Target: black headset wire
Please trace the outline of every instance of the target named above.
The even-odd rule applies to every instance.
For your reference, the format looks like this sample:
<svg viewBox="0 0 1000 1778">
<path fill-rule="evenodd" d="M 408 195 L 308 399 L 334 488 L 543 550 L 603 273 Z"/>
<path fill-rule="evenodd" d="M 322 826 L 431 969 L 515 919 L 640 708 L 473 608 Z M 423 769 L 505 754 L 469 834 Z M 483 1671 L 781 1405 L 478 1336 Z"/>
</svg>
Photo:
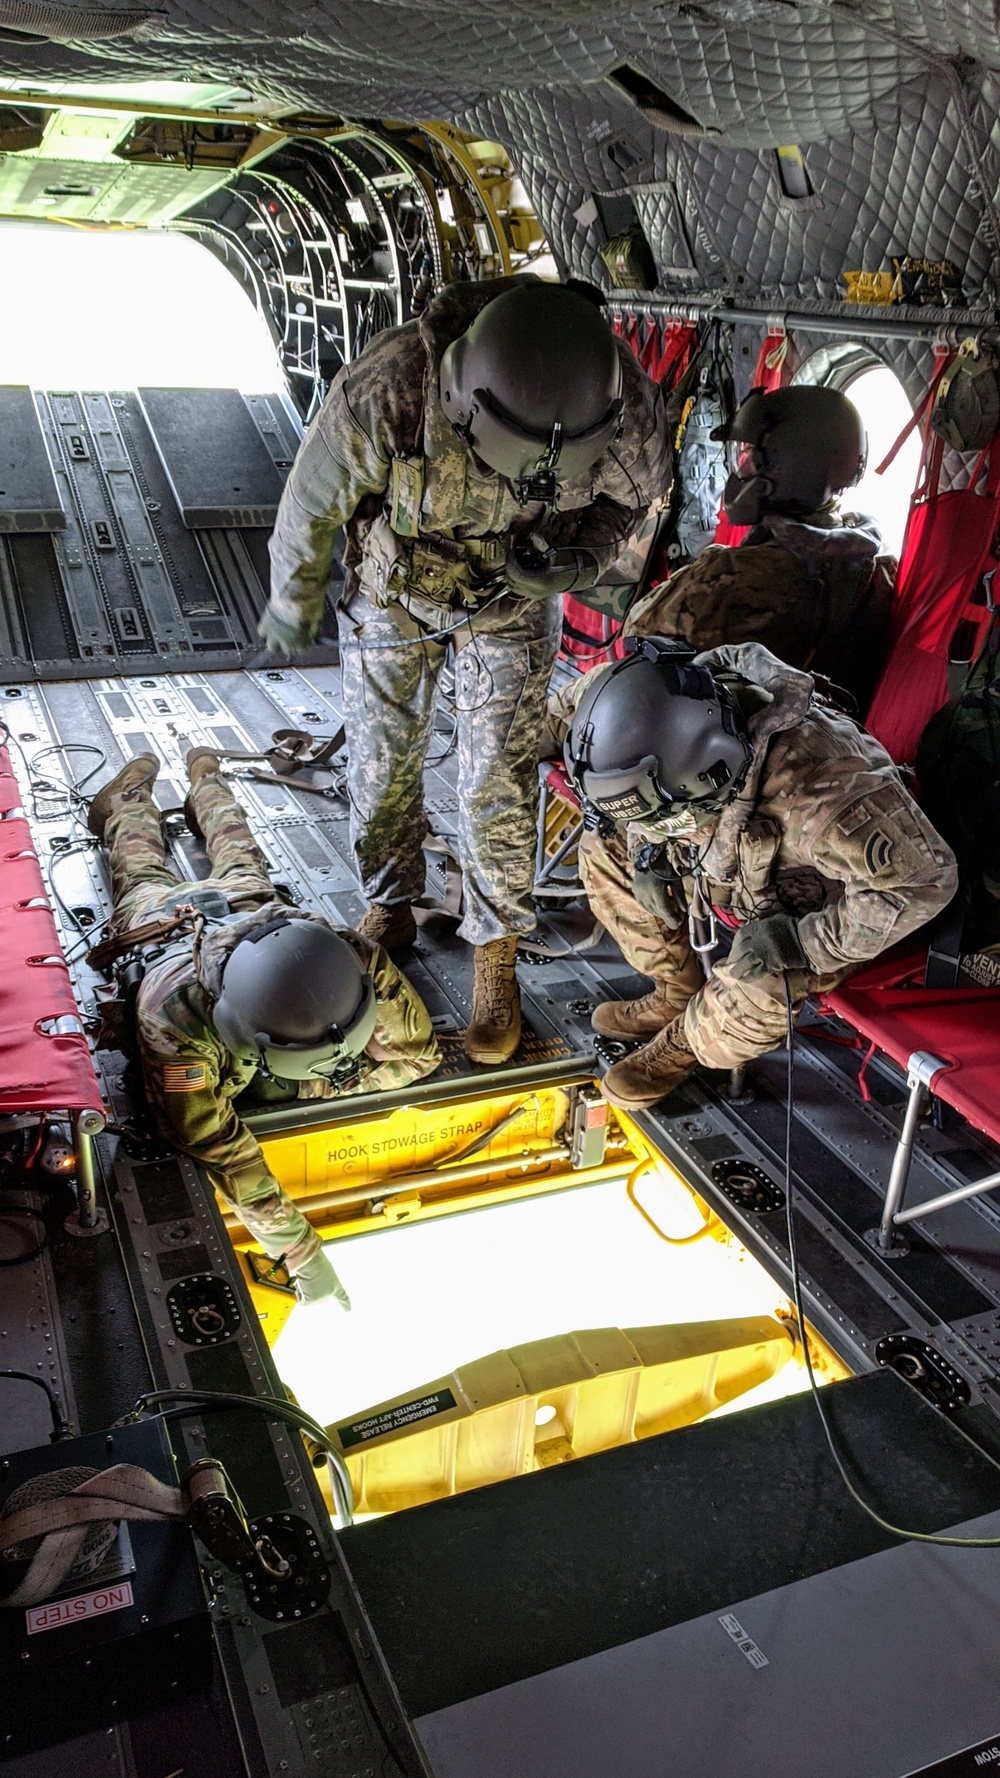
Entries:
<svg viewBox="0 0 1000 1778">
<path fill-rule="evenodd" d="M 805 1366 L 813 1400 L 831 1457 L 845 1487 L 854 1502 L 880 1529 L 902 1540 L 942 1546 L 974 1549 L 1000 1548 L 1000 1537 L 961 1537 L 940 1533 L 928 1533 L 900 1527 L 884 1517 L 866 1500 L 852 1480 L 822 1399 L 822 1392 L 816 1378 L 808 1341 L 801 1278 L 795 1234 L 792 1153 L 794 1118 L 794 1009 L 788 975 L 785 970 L 783 980 L 786 1017 L 787 1078 L 784 1177 L 786 1227 L 794 1306 Z"/>
</svg>

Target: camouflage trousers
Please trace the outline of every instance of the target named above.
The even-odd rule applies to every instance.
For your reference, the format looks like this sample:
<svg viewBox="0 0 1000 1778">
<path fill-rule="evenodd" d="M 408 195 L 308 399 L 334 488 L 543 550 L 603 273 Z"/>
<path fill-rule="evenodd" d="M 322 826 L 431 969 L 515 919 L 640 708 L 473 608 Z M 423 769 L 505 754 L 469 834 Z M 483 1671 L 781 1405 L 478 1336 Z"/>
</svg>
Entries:
<svg viewBox="0 0 1000 1778">
<path fill-rule="evenodd" d="M 592 908 L 634 969 L 663 985 L 676 987 L 678 1005 L 684 1005 L 684 1030 L 689 1045 L 700 1063 L 710 1068 L 732 1068 L 779 1047 L 785 1036 L 787 1015 L 782 976 L 768 976 L 752 981 L 735 980 L 724 957 L 713 962 L 706 980 L 698 955 L 692 951 L 685 922 L 674 931 L 639 905 L 632 891 L 633 872 L 625 841 L 617 835 L 606 841 L 590 832 L 580 842 L 580 872 Z M 794 1012 L 798 1012 L 809 996 L 826 992 L 850 975 L 856 966 L 850 966 L 822 975 L 801 971 L 787 972 Z"/>
<path fill-rule="evenodd" d="M 144 923 L 185 889 L 218 888 L 244 912 L 275 897 L 265 863 L 229 783 L 219 774 L 208 774 L 191 787 L 193 813 L 204 836 L 212 868 L 211 877 L 183 884 L 167 864 L 159 814 L 149 794 L 124 793 L 115 799 L 104 831 L 112 877 L 113 911 L 110 931 L 119 936 Z M 248 1231 L 272 1257 L 283 1255 L 291 1271 L 319 1250 L 320 1239 L 257 1154 L 258 1164 L 227 1173 L 222 1195 L 237 1209 Z M 163 1107 L 160 1070 L 145 1081 L 154 1116 Z M 169 1119 L 157 1117 L 165 1137 L 170 1142 L 176 1136 Z"/>
<path fill-rule="evenodd" d="M 480 615 L 473 612 L 451 639 L 430 640 L 434 631 L 456 624 L 460 615 L 421 599 L 419 618 L 397 601 L 383 610 L 355 591 L 339 611 L 344 721 L 348 739 L 352 842 L 364 893 L 370 903 L 410 902 L 423 894 L 425 869 L 422 849 L 427 830 L 423 778 L 432 729 L 438 680 L 450 646 L 454 646 L 458 808 L 456 846 L 464 877 L 464 915 L 459 934 L 473 946 L 534 929 L 533 889 L 538 791 L 538 736 L 544 720 L 547 690 L 558 644 L 561 602 L 505 597 Z"/>
<path fill-rule="evenodd" d="M 190 802 L 204 837 L 212 868 L 210 878 L 183 884 L 167 862 L 158 809 L 148 795 L 126 792 L 114 798 L 104 835 L 111 867 L 113 911 L 109 930 L 117 937 L 144 923 L 183 889 L 219 888 L 244 912 L 275 897 L 264 860 L 228 781 L 214 772 L 203 777 L 191 788 Z"/>
</svg>

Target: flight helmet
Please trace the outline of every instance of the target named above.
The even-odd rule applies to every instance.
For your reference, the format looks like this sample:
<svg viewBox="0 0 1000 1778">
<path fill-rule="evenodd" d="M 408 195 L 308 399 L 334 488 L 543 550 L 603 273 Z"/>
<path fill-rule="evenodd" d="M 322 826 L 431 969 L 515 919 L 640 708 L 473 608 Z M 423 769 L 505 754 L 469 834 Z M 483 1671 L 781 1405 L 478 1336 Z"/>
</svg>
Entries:
<svg viewBox="0 0 1000 1778">
<path fill-rule="evenodd" d="M 579 793 L 590 826 L 636 822 L 667 835 L 689 829 L 704 814 L 720 810 L 742 786 L 753 752 L 730 688 L 706 666 L 694 663 L 694 651 L 686 644 L 662 637 L 630 638 L 631 654 L 594 675 L 580 702 L 563 749 L 567 770 Z"/>
<path fill-rule="evenodd" d="M 744 399 L 730 422 L 711 435 L 726 442 L 730 474 L 722 496 L 726 515 L 733 524 L 755 525 L 768 513 L 803 516 L 823 508 L 838 492 L 857 483 L 864 472 L 868 449 L 865 429 L 857 409 L 844 393 L 829 387 L 798 385 L 768 393 L 756 388 Z"/>
<path fill-rule="evenodd" d="M 584 295 L 560 285 L 525 279 L 494 298 L 479 313 L 468 329 L 448 346 L 442 358 L 439 385 L 442 407 L 460 439 L 483 463 L 510 482 L 520 504 L 555 501 L 557 485 L 587 474 L 618 437 L 622 427 L 621 365 L 615 337 L 596 305 Z"/>
<path fill-rule="evenodd" d="M 234 1054 L 254 1058 L 267 1074 L 291 1080 L 331 1077 L 364 1051 L 377 1023 L 374 984 L 347 941 L 326 925 L 284 913 L 238 941 L 224 964 L 220 994 L 211 1016 L 218 1036 Z"/>
</svg>

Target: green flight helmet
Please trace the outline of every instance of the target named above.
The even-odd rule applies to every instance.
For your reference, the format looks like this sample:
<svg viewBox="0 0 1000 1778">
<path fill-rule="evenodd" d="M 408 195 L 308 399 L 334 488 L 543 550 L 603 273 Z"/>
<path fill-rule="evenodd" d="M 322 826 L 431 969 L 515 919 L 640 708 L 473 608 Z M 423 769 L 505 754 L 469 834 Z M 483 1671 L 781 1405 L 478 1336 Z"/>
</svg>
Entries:
<svg viewBox="0 0 1000 1778">
<path fill-rule="evenodd" d="M 743 784 L 753 753 L 732 691 L 719 676 L 695 660 L 694 649 L 672 638 L 629 638 L 630 654 L 594 675 L 580 701 L 563 749 L 567 770 L 581 798 L 585 819 L 592 828 L 637 822 L 668 834 L 673 823 L 683 826 L 695 817 L 720 810 Z"/>
<path fill-rule="evenodd" d="M 221 991 L 212 1013 L 213 1026 L 227 1048 L 238 1056 L 254 1058 L 266 1074 L 295 1081 L 333 1076 L 366 1048 L 375 1028 L 377 1013 L 374 985 L 351 946 L 327 925 L 289 914 L 279 916 L 241 939 L 231 951 L 223 969 Z"/>
<path fill-rule="evenodd" d="M 510 483 L 520 504 L 554 503 L 558 485 L 586 476 L 622 433 L 622 365 L 614 334 L 598 308 L 587 296 L 561 285 L 528 278 L 492 299 L 442 356 L 439 385 L 442 407 L 457 434 L 475 456 Z"/>
<path fill-rule="evenodd" d="M 736 525 L 756 525 L 770 512 L 798 518 L 823 509 L 841 490 L 856 485 L 865 471 L 868 447 L 866 432 L 859 412 L 845 394 L 828 386 L 798 385 L 767 393 L 758 388 L 751 391 L 729 422 L 711 435 L 726 444 L 730 472 L 722 498 L 727 518 Z"/>
</svg>

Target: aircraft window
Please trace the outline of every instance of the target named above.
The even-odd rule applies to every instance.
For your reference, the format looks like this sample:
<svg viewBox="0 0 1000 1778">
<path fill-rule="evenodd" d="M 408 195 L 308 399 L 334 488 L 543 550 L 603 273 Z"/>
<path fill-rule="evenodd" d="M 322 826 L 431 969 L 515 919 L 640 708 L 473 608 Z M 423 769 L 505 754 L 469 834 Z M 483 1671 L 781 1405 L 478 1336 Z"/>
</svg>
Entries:
<svg viewBox="0 0 1000 1778">
<path fill-rule="evenodd" d="M 920 437 L 917 428 L 902 446 L 888 470 L 880 476 L 874 473 L 912 416 L 912 407 L 899 379 L 885 366 L 871 366 L 842 386 L 860 412 L 868 434 L 869 448 L 867 469 L 861 482 L 844 496 L 845 504 L 852 509 L 873 516 L 882 531 L 884 551 L 899 556 L 920 458 Z"/>
<path fill-rule="evenodd" d="M 14 221 L 0 224 L 0 252 L 5 274 L 0 287 L 0 383 L 26 383 L 37 388 L 127 388 L 139 385 L 225 387 L 261 392 L 284 389 L 286 381 L 265 321 L 239 283 L 204 247 L 180 234 L 138 229 L 80 229 L 53 223 Z"/>
</svg>

